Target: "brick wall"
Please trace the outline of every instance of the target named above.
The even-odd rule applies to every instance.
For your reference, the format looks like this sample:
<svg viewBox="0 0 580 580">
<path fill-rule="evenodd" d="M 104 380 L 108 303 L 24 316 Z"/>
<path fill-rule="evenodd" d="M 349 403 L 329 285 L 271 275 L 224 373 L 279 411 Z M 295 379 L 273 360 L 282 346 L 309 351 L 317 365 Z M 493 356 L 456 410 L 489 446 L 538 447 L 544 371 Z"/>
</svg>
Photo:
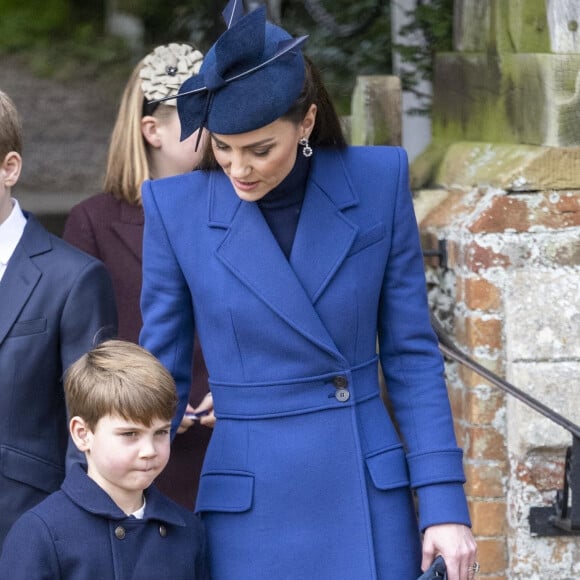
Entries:
<svg viewBox="0 0 580 580">
<path fill-rule="evenodd" d="M 453 170 L 453 186 L 417 192 L 415 203 L 425 249 L 437 249 L 440 240 L 445 240 L 448 257 L 444 268 L 436 259 L 428 258 L 428 280 L 432 305 L 454 342 L 473 359 L 575 422 L 580 423 L 580 194 L 580 189 L 540 188 L 533 191 L 515 191 L 514 183 L 541 183 L 550 172 L 541 160 L 544 154 L 553 159 L 557 151 L 532 147 L 533 164 L 518 158 L 517 170 L 493 174 L 494 160 L 505 165 L 505 148 L 487 148 L 485 163 L 491 170 L 491 178 L 475 180 L 486 185 L 473 186 L 476 144 L 462 167 L 457 165 L 457 156 L 447 166 Z M 459 443 L 464 447 L 468 494 L 474 532 L 478 540 L 482 579 L 546 579 L 563 580 L 580 577 L 580 538 L 532 538 L 528 520 L 530 506 L 550 505 L 563 482 L 564 453 L 572 438 L 568 433 L 511 398 L 467 368 L 448 363 L 448 381 Z M 568 180 L 579 176 L 576 160 L 565 174 Z"/>
</svg>

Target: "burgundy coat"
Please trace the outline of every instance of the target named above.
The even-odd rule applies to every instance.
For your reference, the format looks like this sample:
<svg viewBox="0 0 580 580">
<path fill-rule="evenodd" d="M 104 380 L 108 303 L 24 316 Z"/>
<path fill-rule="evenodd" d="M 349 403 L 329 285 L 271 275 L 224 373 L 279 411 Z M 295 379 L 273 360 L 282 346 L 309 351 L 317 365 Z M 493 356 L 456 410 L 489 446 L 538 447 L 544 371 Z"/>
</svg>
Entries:
<svg viewBox="0 0 580 580">
<path fill-rule="evenodd" d="M 117 199 L 108 194 L 100 193 L 85 200 L 73 207 L 66 222 L 63 236 L 65 240 L 101 260 L 107 268 L 111 276 L 118 308 L 118 337 L 137 343 L 142 323 L 140 307 L 142 250 L 144 219 L 143 208 Z M 157 481 L 157 487 L 173 499 L 193 510 L 204 454 L 211 435 L 211 429 L 195 425 L 185 433 L 175 437 L 168 466 Z M 194 349 L 194 366 L 196 370 L 190 393 L 190 403 L 196 407 L 208 390 L 207 372 L 200 348 L 197 343 Z"/>
</svg>

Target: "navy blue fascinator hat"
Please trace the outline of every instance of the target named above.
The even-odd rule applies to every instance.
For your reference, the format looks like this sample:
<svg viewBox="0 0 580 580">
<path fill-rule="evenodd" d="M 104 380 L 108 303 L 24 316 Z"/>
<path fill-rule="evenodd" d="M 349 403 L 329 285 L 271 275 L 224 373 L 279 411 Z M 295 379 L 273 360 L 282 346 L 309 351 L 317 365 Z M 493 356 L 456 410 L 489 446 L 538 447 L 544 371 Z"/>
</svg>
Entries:
<svg viewBox="0 0 580 580">
<path fill-rule="evenodd" d="M 266 21 L 266 13 L 264 5 L 244 16 L 242 0 L 231 0 L 222 13 L 228 27 L 206 54 L 199 72 L 184 82 L 176 95 L 178 112 L 181 125 L 181 140 L 187 138 L 196 130 L 204 127 L 215 133 L 226 134 L 244 133 L 265 126 L 285 114 L 291 107 L 302 91 L 305 77 L 305 64 L 300 48 L 308 36 L 293 38 L 283 29 Z"/>
</svg>

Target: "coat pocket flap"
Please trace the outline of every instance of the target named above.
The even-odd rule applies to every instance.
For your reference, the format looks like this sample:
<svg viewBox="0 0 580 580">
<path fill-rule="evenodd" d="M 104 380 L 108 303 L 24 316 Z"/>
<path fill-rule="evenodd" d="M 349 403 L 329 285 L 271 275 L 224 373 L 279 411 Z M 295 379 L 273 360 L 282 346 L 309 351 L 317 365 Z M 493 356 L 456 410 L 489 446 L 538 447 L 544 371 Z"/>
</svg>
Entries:
<svg viewBox="0 0 580 580">
<path fill-rule="evenodd" d="M 408 471 L 404 450 L 401 446 L 397 446 L 371 454 L 366 457 L 366 464 L 373 483 L 377 489 L 385 490 L 409 486 L 410 481 Z"/>
<path fill-rule="evenodd" d="M 40 490 L 50 493 L 58 489 L 64 478 L 65 474 L 64 466 L 62 467 L 16 449 L 4 446 L 0 449 L 0 468 L 3 475 L 7 478 L 24 483 Z"/>
<path fill-rule="evenodd" d="M 230 472 L 206 472 L 201 476 L 196 507 L 197 512 L 211 511 L 226 512 L 244 512 L 249 510 L 253 504 L 254 482 L 254 474 L 247 472 L 232 471 Z"/>
</svg>

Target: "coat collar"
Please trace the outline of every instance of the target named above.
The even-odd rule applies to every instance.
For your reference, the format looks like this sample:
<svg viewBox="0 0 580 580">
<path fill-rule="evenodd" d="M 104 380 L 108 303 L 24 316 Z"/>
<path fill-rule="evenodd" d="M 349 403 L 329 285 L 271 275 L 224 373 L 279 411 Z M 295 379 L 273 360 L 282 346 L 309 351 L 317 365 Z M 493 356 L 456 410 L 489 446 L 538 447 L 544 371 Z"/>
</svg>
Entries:
<svg viewBox="0 0 580 580">
<path fill-rule="evenodd" d="M 32 214 L 24 212 L 27 222 L 22 236 L 9 262 L 0 284 L 0 299 L 2 303 L 2 310 L 3 314 L 0 318 L 0 345 L 2 344 L 37 284 L 43 274 L 31 259 L 32 257 L 52 251 L 52 242 L 49 234 L 35 218 Z"/>
<path fill-rule="evenodd" d="M 256 204 L 240 201 L 227 178 L 222 172 L 214 172 L 210 181 L 209 226 L 229 229 L 216 254 L 226 267 L 285 321 L 322 348 L 342 360 L 332 340 L 314 308 L 315 304 L 329 284 L 345 259 L 359 230 L 344 214 L 342 210 L 356 205 L 358 201 L 339 151 L 319 149 L 313 161 L 290 260 L 286 259 Z"/>
<path fill-rule="evenodd" d="M 87 475 L 85 467 L 78 463 L 74 463 L 70 469 L 61 487 L 62 491 L 68 496 L 71 501 L 86 511 L 103 517 L 115 520 L 122 520 L 128 517 L 113 501 L 108 494 L 91 479 Z M 144 520 L 151 520 L 160 521 L 178 526 L 186 526 L 185 520 L 179 512 L 179 508 L 162 495 L 155 487 L 152 486 L 145 490 L 146 503 Z"/>
</svg>

